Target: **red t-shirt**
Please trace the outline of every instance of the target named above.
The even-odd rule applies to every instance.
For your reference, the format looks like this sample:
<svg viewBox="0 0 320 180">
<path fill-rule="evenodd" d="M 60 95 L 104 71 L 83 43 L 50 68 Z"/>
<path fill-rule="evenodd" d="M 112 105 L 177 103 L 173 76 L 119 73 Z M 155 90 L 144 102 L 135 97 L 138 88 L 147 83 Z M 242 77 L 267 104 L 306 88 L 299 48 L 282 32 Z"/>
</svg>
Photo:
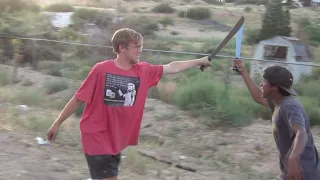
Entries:
<svg viewBox="0 0 320 180">
<path fill-rule="evenodd" d="M 149 88 L 156 85 L 161 78 L 163 73 L 163 65 L 152 65 L 145 62 L 141 62 L 132 66 L 131 70 L 123 70 L 117 67 L 112 59 L 96 64 L 92 69 L 80 88 L 75 92 L 75 97 L 87 103 L 81 119 L 80 124 L 82 146 L 84 153 L 91 155 L 111 154 L 115 155 L 120 153 L 127 145 L 136 145 L 139 139 L 140 129 L 145 104 Z"/>
</svg>

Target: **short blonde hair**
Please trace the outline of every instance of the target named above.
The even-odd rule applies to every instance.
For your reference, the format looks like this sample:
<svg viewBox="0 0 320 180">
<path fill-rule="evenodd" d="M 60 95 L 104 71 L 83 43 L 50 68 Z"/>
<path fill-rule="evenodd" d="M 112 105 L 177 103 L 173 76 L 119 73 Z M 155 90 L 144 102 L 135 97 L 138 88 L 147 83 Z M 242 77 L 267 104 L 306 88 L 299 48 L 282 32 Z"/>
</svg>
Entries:
<svg viewBox="0 0 320 180">
<path fill-rule="evenodd" d="M 127 28 L 123 28 L 118 30 L 113 34 L 113 36 L 111 40 L 113 48 L 113 50 L 115 53 L 119 53 L 119 45 L 122 45 L 120 44 L 127 46 L 131 43 L 133 43 L 135 44 L 142 40 L 143 38 L 141 34 L 132 29 Z"/>
</svg>

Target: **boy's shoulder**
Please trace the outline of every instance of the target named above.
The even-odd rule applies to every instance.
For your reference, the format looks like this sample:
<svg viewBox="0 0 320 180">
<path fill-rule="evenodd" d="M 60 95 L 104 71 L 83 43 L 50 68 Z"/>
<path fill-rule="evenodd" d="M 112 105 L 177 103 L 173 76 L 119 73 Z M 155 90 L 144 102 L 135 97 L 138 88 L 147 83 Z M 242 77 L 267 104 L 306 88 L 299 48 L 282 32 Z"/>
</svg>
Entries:
<svg viewBox="0 0 320 180">
<path fill-rule="evenodd" d="M 92 69 L 100 71 L 98 70 L 100 70 L 106 67 L 107 66 L 111 65 L 113 62 L 113 60 L 109 59 L 111 60 L 106 60 L 99 62 L 95 63 L 92 68 Z"/>
</svg>

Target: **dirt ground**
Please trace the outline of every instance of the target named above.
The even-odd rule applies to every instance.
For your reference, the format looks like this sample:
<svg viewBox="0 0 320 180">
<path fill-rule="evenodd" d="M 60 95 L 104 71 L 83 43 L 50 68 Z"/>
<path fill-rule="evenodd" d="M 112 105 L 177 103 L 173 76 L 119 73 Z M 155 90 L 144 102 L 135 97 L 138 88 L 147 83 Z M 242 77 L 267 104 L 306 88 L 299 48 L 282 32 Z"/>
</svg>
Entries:
<svg viewBox="0 0 320 180">
<path fill-rule="evenodd" d="M 8 131 L 0 128 L 0 159 L 1 163 L 0 170 L 0 179 L 5 180 L 18 180 L 22 179 L 39 180 L 62 180 L 60 179 L 69 180 L 85 179 L 89 176 L 83 172 L 79 173 L 75 171 L 80 164 L 85 168 L 85 164 L 80 160 L 81 154 L 79 153 L 70 151 L 64 148 L 59 148 L 48 146 L 44 146 L 38 145 L 34 139 L 36 137 L 31 133 L 20 131 Z"/>
</svg>

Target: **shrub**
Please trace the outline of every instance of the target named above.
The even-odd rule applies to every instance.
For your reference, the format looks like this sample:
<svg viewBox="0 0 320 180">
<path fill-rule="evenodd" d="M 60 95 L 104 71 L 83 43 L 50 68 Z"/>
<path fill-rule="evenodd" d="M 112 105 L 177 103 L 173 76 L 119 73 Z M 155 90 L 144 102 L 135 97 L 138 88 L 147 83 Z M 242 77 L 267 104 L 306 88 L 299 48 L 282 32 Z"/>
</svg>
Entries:
<svg viewBox="0 0 320 180">
<path fill-rule="evenodd" d="M 154 35 L 154 31 L 158 31 L 160 29 L 156 21 L 149 17 L 145 16 L 144 16 L 137 17 L 129 17 L 124 20 L 123 27 L 131 28 L 137 31 L 143 35 L 144 36 L 150 35 Z"/>
<path fill-rule="evenodd" d="M 238 0 L 234 2 L 236 3 L 235 4 L 239 5 L 242 4 L 260 4 L 258 5 L 262 4 L 260 5 L 265 4 L 266 4 L 269 2 L 265 0 Z"/>
<path fill-rule="evenodd" d="M 9 77 L 7 72 L 2 69 L 0 69 L 1 70 L 0 73 L 0 86 L 2 86 L 6 85 L 10 83 Z"/>
<path fill-rule="evenodd" d="M 170 6 L 168 5 L 170 4 L 160 4 L 156 6 L 152 9 L 152 12 L 157 13 L 174 13 L 175 11 L 175 9 Z"/>
<path fill-rule="evenodd" d="M 32 130 L 36 132 L 46 133 L 46 132 L 50 127 L 52 123 L 52 119 L 49 117 L 46 118 L 38 116 L 29 116 L 25 125 Z"/>
<path fill-rule="evenodd" d="M 39 12 L 41 8 L 36 4 L 32 2 L 28 2 L 23 0 L 0 0 L 0 17 L 2 12 L 6 11 L 10 13 L 11 13 L 23 10 L 23 9 L 32 11 L 33 12 Z"/>
<path fill-rule="evenodd" d="M 74 11 L 74 7 L 72 5 L 65 3 L 54 3 L 56 4 L 52 4 L 44 8 L 45 11 L 54 12 L 72 12 Z"/>
<path fill-rule="evenodd" d="M 184 82 L 179 86 L 175 92 L 174 97 L 175 103 L 183 109 L 192 111 L 193 115 L 198 116 L 203 116 L 209 118 L 208 120 L 204 122 L 206 125 L 211 126 L 216 123 L 228 124 L 233 125 L 242 125 L 251 122 L 253 116 L 257 111 L 258 105 L 248 96 L 243 96 L 243 94 L 237 94 L 239 93 L 232 94 L 230 89 L 226 91 L 225 85 L 212 78 L 212 74 L 204 72 L 204 74 L 195 76 Z"/>
<path fill-rule="evenodd" d="M 252 30 L 248 30 L 245 41 L 250 45 L 256 44 L 259 43 L 260 39 L 261 41 L 260 36 L 260 30 L 256 29 L 250 29 Z"/>
<path fill-rule="evenodd" d="M 170 25 L 174 25 L 174 20 L 172 18 L 168 17 L 166 17 L 162 18 L 162 19 L 158 21 L 163 27 L 165 29 L 167 29 L 167 26 Z"/>
<path fill-rule="evenodd" d="M 193 7 L 195 8 L 190 8 L 186 11 L 188 12 L 182 11 L 179 12 L 179 17 L 185 17 L 186 14 L 186 17 L 191 19 L 198 20 L 208 19 L 211 18 L 212 14 L 210 9 L 205 7 Z"/>
<path fill-rule="evenodd" d="M 319 28 L 320 30 L 320 25 L 310 25 L 305 28 L 310 40 L 316 44 L 320 43 L 320 33 Z"/>
<path fill-rule="evenodd" d="M 25 88 L 24 90 L 18 90 L 10 100 L 11 101 L 14 103 L 28 105 L 38 105 L 42 102 L 42 98 L 38 91 L 34 89 L 30 88 L 29 89 Z"/>
<path fill-rule="evenodd" d="M 205 2 L 209 4 L 218 4 L 219 5 L 223 4 L 223 2 L 216 0 L 202 0 Z"/>
<path fill-rule="evenodd" d="M 47 81 L 44 85 L 47 94 L 52 94 L 63 90 L 68 89 L 68 82 L 65 80 L 50 80 L 52 81 Z"/>
<path fill-rule="evenodd" d="M 299 96 L 298 98 L 303 106 L 304 106 L 306 112 L 309 119 L 310 123 L 311 126 L 318 125 L 320 125 L 320 118 L 319 120 L 320 114 L 320 105 L 318 100 L 314 99 L 311 97 L 307 97 Z"/>
<path fill-rule="evenodd" d="M 251 12 L 252 10 L 252 8 L 251 7 L 247 7 L 243 10 L 246 12 Z"/>
<path fill-rule="evenodd" d="M 113 17 L 113 15 L 107 12 L 93 9 L 91 9 L 80 8 L 76 10 L 72 16 L 72 19 L 74 23 L 74 28 L 76 28 L 76 29 L 81 27 L 85 24 L 88 23 L 92 23 L 97 25 L 101 27 L 108 27 L 112 21 Z"/>
<path fill-rule="evenodd" d="M 176 36 L 174 35 L 178 35 L 180 33 L 176 31 L 171 31 L 170 34 Z"/>
</svg>

